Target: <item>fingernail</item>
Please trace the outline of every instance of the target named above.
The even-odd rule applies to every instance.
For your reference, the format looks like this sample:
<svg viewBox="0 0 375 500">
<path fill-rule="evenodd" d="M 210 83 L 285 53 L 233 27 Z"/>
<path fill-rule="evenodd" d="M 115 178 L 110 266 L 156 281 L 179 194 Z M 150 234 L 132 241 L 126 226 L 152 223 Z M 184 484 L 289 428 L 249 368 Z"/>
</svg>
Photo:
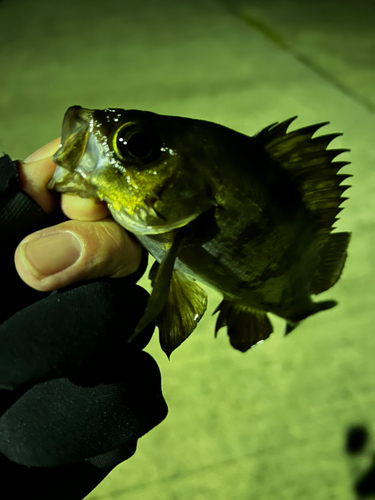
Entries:
<svg viewBox="0 0 375 500">
<path fill-rule="evenodd" d="M 50 157 L 57 151 L 59 144 L 60 140 L 56 140 L 56 139 L 45 145 L 27 157 L 24 161 L 24 163 L 29 163 L 34 162 Z"/>
<path fill-rule="evenodd" d="M 80 258 L 82 247 L 80 241 L 74 233 L 66 232 L 44 236 L 25 244 L 24 253 L 28 265 L 32 273 L 39 279 L 55 274 L 64 270 L 73 265 Z"/>
</svg>

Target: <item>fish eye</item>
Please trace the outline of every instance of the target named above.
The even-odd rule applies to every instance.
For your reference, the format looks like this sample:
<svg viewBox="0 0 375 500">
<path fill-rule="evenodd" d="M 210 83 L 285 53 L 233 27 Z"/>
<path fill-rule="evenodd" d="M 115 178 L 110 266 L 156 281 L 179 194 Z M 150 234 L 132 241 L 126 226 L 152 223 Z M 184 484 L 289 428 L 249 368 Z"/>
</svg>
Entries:
<svg viewBox="0 0 375 500">
<path fill-rule="evenodd" d="M 156 159 L 161 153 L 161 140 L 152 130 L 141 127 L 138 125 L 124 125 L 116 133 L 113 140 L 113 147 L 115 152 L 120 159 L 125 160 L 130 158 L 134 158 L 147 163 Z"/>
</svg>

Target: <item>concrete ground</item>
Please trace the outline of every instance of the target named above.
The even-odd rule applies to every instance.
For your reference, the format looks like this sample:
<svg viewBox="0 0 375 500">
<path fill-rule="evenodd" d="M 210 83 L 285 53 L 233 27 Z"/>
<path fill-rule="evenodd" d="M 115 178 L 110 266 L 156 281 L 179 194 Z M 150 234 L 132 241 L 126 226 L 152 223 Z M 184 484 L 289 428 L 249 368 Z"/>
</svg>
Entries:
<svg viewBox="0 0 375 500">
<path fill-rule="evenodd" d="M 367 451 L 355 461 L 345 453 L 346 434 L 351 425 L 360 424 L 375 433 L 375 334 L 375 152 L 374 143 L 375 121 L 375 7 L 371 0 L 364 1 L 230 0 L 124 0 L 52 2 L 48 0 L 7 0 L 0 2 L 0 149 L 15 157 L 24 157 L 60 134 L 61 120 L 67 107 L 76 103 L 91 108 L 116 107 L 132 108 L 212 120 L 251 135 L 270 123 L 298 115 L 297 127 L 328 120 L 332 123 L 323 132 L 344 132 L 344 137 L 335 140 L 334 146 L 352 149 L 345 157 L 353 163 L 345 170 L 354 174 L 353 185 L 337 228 L 354 232 L 347 263 L 341 282 L 323 296 L 337 299 L 341 305 L 307 320 L 288 338 L 282 337 L 283 322 L 275 318 L 275 332 L 269 340 L 244 355 L 230 348 L 224 331 L 214 340 L 214 319 L 210 316 L 220 297 L 211 291 L 209 311 L 192 337 L 167 360 L 155 336 L 147 349 L 159 363 L 163 378 L 163 390 L 171 412 L 163 423 L 141 439 L 135 456 L 115 469 L 87 499 L 146 500 L 286 500 L 358 499 L 352 488 L 357 478 L 369 471 L 375 436 Z"/>
</svg>

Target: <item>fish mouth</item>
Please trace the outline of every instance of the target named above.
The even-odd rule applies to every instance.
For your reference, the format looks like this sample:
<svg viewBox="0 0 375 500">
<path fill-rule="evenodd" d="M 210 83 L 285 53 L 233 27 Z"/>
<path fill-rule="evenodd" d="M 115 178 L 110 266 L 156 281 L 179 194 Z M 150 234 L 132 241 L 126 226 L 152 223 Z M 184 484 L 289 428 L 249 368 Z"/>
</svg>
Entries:
<svg viewBox="0 0 375 500">
<path fill-rule="evenodd" d="M 92 126 L 93 120 L 93 111 L 77 106 L 72 106 L 66 111 L 63 122 L 62 129 L 61 144 L 59 148 L 52 158 L 57 167 L 54 174 L 47 187 L 60 192 L 70 192 L 82 195 L 82 180 L 86 177 L 80 173 L 79 165 L 85 153 L 88 140 Z M 85 188 L 83 195 L 87 198 L 87 188 Z"/>
<path fill-rule="evenodd" d="M 135 214 L 130 214 L 125 210 L 117 210 L 113 209 L 112 204 L 107 204 L 113 218 L 123 227 L 136 235 L 149 235 L 166 233 L 185 226 L 194 220 L 199 216 L 199 213 L 194 213 L 184 218 L 177 221 L 172 221 L 168 222 L 164 217 L 161 218 L 159 214 L 150 215 L 150 211 L 143 208 L 138 209 Z"/>
</svg>

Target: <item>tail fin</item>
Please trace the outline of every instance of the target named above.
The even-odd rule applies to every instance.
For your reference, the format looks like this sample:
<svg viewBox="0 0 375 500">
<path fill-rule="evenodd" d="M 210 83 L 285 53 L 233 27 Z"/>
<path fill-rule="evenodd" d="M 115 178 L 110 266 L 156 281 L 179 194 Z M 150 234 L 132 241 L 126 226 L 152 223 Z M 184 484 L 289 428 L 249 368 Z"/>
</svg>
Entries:
<svg viewBox="0 0 375 500">
<path fill-rule="evenodd" d="M 297 321 L 287 321 L 287 322 L 284 334 L 287 335 L 293 331 L 299 324 L 302 320 L 318 312 L 330 309 L 336 306 L 337 302 L 334 300 L 325 300 L 327 301 L 322 301 L 314 303 L 312 303 L 313 307 L 313 309 L 302 317 L 299 317 Z"/>
<path fill-rule="evenodd" d="M 334 307 L 338 304 L 337 301 L 333 300 L 325 300 L 327 301 L 322 301 L 314 303 L 315 309 L 315 310 L 313 314 L 318 312 L 330 309 Z"/>
<path fill-rule="evenodd" d="M 293 331 L 299 324 L 299 322 L 293 323 L 288 321 L 286 324 L 284 335 L 287 335 Z"/>
</svg>

